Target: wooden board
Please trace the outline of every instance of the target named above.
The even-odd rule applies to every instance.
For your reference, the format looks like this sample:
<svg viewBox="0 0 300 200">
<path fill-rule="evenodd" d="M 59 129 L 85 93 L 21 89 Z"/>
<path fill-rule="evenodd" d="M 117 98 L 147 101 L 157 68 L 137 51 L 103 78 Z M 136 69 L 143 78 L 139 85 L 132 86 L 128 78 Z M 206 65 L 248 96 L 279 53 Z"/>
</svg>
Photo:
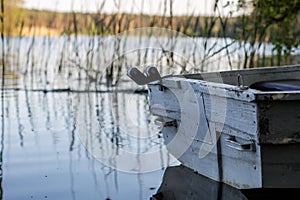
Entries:
<svg viewBox="0 0 300 200">
<path fill-rule="evenodd" d="M 300 153 L 300 91 L 288 91 L 264 92 L 236 85 L 238 74 L 242 75 L 245 84 L 249 85 L 255 82 L 281 79 L 281 77 L 295 79 L 300 77 L 300 65 L 295 66 L 279 67 L 232 71 L 217 73 L 192 74 L 180 76 L 165 77 L 162 81 L 149 84 L 149 96 L 151 113 L 167 121 L 174 121 L 162 130 L 169 151 L 185 165 L 214 180 L 223 182 L 237 188 L 243 189 L 268 187 L 299 187 L 300 171 L 300 160 L 294 157 Z M 296 177 L 292 177 L 294 171 Z"/>
</svg>

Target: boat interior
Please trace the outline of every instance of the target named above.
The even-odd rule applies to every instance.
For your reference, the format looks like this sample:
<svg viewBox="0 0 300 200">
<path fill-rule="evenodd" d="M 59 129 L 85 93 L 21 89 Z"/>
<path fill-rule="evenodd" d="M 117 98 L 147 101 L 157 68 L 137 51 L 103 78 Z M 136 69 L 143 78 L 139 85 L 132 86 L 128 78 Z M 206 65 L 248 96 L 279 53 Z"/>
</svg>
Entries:
<svg viewBox="0 0 300 200">
<path fill-rule="evenodd" d="M 291 66 L 268 67 L 248 69 L 228 71 L 214 72 L 203 73 L 193 74 L 186 74 L 177 77 L 182 77 L 190 79 L 204 80 L 204 81 L 220 83 L 237 86 L 246 86 L 252 89 L 263 91 L 296 91 L 300 90 L 300 65 L 295 65 Z"/>
</svg>

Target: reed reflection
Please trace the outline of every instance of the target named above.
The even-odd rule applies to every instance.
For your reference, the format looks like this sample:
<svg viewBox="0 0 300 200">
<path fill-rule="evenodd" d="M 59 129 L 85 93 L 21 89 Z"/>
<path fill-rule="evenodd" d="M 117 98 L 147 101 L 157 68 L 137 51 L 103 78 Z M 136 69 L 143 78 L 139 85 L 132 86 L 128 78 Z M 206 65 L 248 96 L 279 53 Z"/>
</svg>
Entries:
<svg viewBox="0 0 300 200">
<path fill-rule="evenodd" d="M 124 171 L 140 172 L 145 164 L 143 161 L 143 155 L 159 152 L 153 161 L 158 167 L 152 170 L 162 169 L 169 164 L 168 155 L 161 144 L 163 144 L 163 139 L 160 135 L 159 131 L 152 122 L 154 121 L 153 116 L 150 115 L 147 105 L 147 96 L 145 95 L 123 92 L 101 93 L 92 93 L 86 94 L 78 93 L 74 94 L 74 105 L 76 105 L 75 114 L 79 136 L 87 150 L 97 159 L 107 165 L 119 170 Z M 133 160 L 123 160 L 125 157 Z M 160 162 L 156 162 L 159 157 Z"/>
<path fill-rule="evenodd" d="M 176 73 L 218 70 L 225 66 L 220 65 L 222 59 L 228 56 L 223 50 L 220 54 L 212 53 L 222 47 L 224 39 L 196 38 L 192 39 L 175 32 L 168 37 L 169 32 L 164 29 L 152 29 L 147 34 L 148 29 L 140 29 L 139 32 L 111 37 L 91 36 L 29 37 L 5 37 L 5 43 L 10 47 L 5 50 L 8 65 L 5 73 L 6 85 L 2 86 L 1 107 L 2 112 L 0 165 L 2 193 L 3 198 L 21 199 L 26 198 L 35 198 L 39 199 L 58 196 L 65 199 L 87 198 L 91 196 L 103 199 L 109 197 L 133 199 L 149 197 L 152 193 L 148 189 L 154 187 L 153 179 L 159 182 L 164 168 L 174 162 L 174 158 L 170 156 L 166 150 L 162 137 L 153 122 L 154 118 L 149 112 L 146 94 L 138 94 L 134 92 L 135 84 L 124 77 L 127 66 L 138 66 L 142 68 L 148 65 L 154 65 L 158 67 L 162 75 Z M 203 51 L 203 43 L 209 48 Z M 137 173 L 128 175 L 123 171 Z M 21 192 L 15 193 L 16 188 Z"/>
<path fill-rule="evenodd" d="M 107 80 L 108 85 L 113 86 L 117 84 L 124 72 L 128 66 L 143 66 L 149 64 L 154 65 L 160 68 L 162 74 L 210 71 L 215 71 L 229 69 L 238 69 L 245 58 L 244 48 L 237 42 L 228 38 L 191 38 L 181 33 L 165 29 L 153 28 L 142 28 L 122 33 L 115 36 L 68 36 L 64 35 L 57 37 L 5 37 L 4 42 L 6 45 L 5 51 L 7 66 L 7 70 L 14 71 L 19 73 L 27 78 L 27 82 L 32 84 L 30 88 L 36 88 L 39 84 L 44 89 L 65 88 L 80 89 L 73 86 L 73 80 L 88 80 L 91 82 L 101 82 L 101 77 Z M 264 54 L 267 55 L 271 54 L 273 46 L 270 44 L 264 44 Z M 249 44 L 245 42 L 244 47 L 248 48 Z M 224 45 L 227 43 L 231 45 L 228 46 Z"/>
<path fill-rule="evenodd" d="M 159 132 L 148 122 L 152 120 L 147 105 L 147 96 L 143 94 L 137 94 L 125 92 L 74 92 L 54 91 L 42 92 L 29 89 L 24 90 L 11 90 L 9 95 L 3 98 L 3 114 L 1 128 L 2 140 L 1 163 L 3 199 L 10 198 L 14 199 L 56 197 L 70 199 L 79 199 L 83 196 L 93 195 L 103 199 L 110 197 L 117 199 L 121 196 L 128 196 L 136 199 L 149 196 L 151 191 L 146 188 L 154 187 L 144 180 L 153 179 L 149 174 L 128 174 L 117 171 L 118 165 L 116 158 L 124 149 L 136 153 L 158 151 L 162 148 L 163 140 L 152 132 Z M 101 156 L 108 157 L 113 167 L 104 165 L 85 149 L 84 145 L 89 145 L 92 150 L 97 150 Z M 134 127 L 128 116 L 128 106 L 134 109 L 132 118 L 137 121 Z M 160 163 L 161 169 L 169 161 L 163 157 L 158 161 L 159 157 L 154 161 Z M 162 170 L 155 172 L 157 181 L 159 181 Z M 124 183 L 125 179 L 135 187 L 129 187 Z M 136 131 L 126 135 L 125 129 Z M 81 136 L 83 133 L 87 137 L 83 140 Z M 132 96 L 130 101 L 128 105 L 129 96 Z M 16 188 L 21 192 L 15 193 Z M 133 193 L 128 194 L 127 189 Z"/>
</svg>

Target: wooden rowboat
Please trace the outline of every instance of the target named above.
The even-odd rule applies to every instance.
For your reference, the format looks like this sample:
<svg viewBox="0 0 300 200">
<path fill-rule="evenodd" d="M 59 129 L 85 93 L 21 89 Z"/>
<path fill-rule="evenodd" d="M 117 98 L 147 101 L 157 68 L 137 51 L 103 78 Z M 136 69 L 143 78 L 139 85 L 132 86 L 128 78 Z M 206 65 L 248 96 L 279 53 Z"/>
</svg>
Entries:
<svg viewBox="0 0 300 200">
<path fill-rule="evenodd" d="M 157 116 L 157 124 L 161 126 L 167 149 L 184 165 L 213 180 L 222 182 L 240 189 L 259 188 L 300 188 L 300 65 L 295 66 L 269 67 L 241 70 L 171 76 L 164 77 L 160 80 L 148 84 L 150 108 L 152 114 Z"/>
</svg>

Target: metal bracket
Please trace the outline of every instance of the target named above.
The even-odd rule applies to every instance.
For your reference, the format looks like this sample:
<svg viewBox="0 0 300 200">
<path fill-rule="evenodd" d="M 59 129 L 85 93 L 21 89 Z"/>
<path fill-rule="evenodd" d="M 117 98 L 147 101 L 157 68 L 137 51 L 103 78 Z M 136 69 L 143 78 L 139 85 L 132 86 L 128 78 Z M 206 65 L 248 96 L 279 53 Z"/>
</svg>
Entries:
<svg viewBox="0 0 300 200">
<path fill-rule="evenodd" d="M 244 83 L 243 76 L 240 74 L 237 75 L 238 81 L 237 79 L 237 84 L 239 88 L 239 89 L 243 90 L 247 90 L 248 88 L 248 86 L 245 86 Z"/>
<path fill-rule="evenodd" d="M 230 136 L 224 140 L 229 143 L 226 144 L 226 146 L 230 147 L 239 151 L 251 151 L 255 152 L 256 150 L 255 144 L 254 141 L 250 141 L 245 143 L 241 143 L 237 141 L 235 136 Z"/>
<path fill-rule="evenodd" d="M 177 121 L 174 119 L 162 118 L 158 118 L 154 120 L 154 123 L 160 127 L 163 128 L 161 127 L 166 127 L 170 126 L 177 127 Z"/>
</svg>

